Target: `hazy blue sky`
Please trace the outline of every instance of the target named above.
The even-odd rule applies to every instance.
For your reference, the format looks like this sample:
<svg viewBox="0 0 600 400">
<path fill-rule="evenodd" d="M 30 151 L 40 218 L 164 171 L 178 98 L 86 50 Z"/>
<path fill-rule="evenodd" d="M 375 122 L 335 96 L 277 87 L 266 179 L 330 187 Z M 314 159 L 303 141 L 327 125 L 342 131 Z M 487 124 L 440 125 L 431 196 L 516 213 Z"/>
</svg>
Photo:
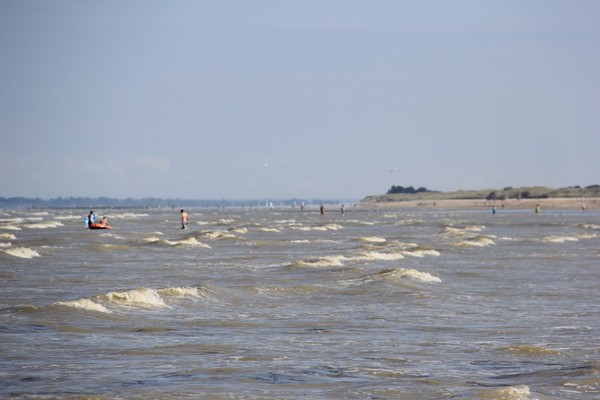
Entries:
<svg viewBox="0 0 600 400">
<path fill-rule="evenodd" d="M 78 196 L 200 198 L 312 198 L 361 197 L 384 192 L 393 184 L 441 190 L 496 188 L 526 185 L 562 186 L 600 184 L 600 1 L 561 0 L 435 1 L 332 0 L 228 1 L 174 0 L 63 1 L 0 0 L 0 196 Z"/>
</svg>

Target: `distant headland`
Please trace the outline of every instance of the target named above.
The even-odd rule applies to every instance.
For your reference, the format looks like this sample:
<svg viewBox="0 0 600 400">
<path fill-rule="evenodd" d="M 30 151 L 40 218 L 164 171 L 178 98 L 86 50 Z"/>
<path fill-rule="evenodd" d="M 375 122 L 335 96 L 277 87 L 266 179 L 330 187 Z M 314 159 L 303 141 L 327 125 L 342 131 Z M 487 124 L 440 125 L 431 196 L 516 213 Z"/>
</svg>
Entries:
<svg viewBox="0 0 600 400">
<path fill-rule="evenodd" d="M 413 187 L 392 186 L 386 194 L 368 196 L 361 200 L 360 205 L 367 208 L 422 208 L 426 207 L 443 208 L 476 208 L 489 207 L 518 208 L 532 208 L 538 204 L 546 208 L 587 210 L 585 209 L 600 209 L 600 185 L 591 185 L 586 187 L 572 186 L 555 189 L 541 186 L 515 187 L 506 187 L 501 189 L 462 190 L 447 192 L 434 191 L 421 187 L 417 189 Z"/>
</svg>

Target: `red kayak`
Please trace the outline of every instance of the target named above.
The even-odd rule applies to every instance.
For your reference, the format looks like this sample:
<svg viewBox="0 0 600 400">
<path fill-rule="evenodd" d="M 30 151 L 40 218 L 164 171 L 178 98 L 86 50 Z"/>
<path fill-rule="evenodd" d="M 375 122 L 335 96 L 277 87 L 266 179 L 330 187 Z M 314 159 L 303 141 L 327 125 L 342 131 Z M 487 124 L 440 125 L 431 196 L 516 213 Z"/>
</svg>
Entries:
<svg viewBox="0 0 600 400">
<path fill-rule="evenodd" d="M 111 229 L 111 226 L 107 225 L 103 225 L 98 223 L 94 223 L 90 225 L 89 224 L 89 229 Z"/>
</svg>

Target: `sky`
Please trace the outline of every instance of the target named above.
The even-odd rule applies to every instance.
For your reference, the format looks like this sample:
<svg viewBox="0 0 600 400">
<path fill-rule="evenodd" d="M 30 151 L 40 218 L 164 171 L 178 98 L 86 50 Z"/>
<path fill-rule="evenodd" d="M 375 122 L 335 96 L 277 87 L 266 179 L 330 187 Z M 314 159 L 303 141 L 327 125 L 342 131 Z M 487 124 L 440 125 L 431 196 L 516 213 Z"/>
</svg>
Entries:
<svg viewBox="0 0 600 400">
<path fill-rule="evenodd" d="M 384 193 L 393 185 L 444 191 L 541 185 L 551 187 L 600 184 L 600 1 L 592 0 L 411 0 L 172 0 L 0 0 L 0 197 L 89 197 L 210 199 L 357 198 Z"/>
</svg>

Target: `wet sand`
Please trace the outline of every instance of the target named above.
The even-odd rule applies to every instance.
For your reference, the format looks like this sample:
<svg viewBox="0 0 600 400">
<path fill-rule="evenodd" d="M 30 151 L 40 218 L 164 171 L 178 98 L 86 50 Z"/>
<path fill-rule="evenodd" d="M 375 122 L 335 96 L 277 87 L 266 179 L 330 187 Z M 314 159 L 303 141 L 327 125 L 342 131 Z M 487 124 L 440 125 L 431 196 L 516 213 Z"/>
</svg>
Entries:
<svg viewBox="0 0 600 400">
<path fill-rule="evenodd" d="M 366 208 L 387 209 L 424 209 L 428 208 L 435 209 L 491 209 L 494 205 L 498 210 L 505 209 L 529 209 L 534 210 L 539 203 L 541 210 L 576 210 L 580 211 L 585 210 L 600 210 L 600 198 L 549 198 L 547 199 L 514 199 L 490 201 L 481 199 L 477 200 L 473 199 L 467 200 L 423 200 L 388 202 L 376 202 L 366 201 L 359 203 L 360 207 Z"/>
</svg>

